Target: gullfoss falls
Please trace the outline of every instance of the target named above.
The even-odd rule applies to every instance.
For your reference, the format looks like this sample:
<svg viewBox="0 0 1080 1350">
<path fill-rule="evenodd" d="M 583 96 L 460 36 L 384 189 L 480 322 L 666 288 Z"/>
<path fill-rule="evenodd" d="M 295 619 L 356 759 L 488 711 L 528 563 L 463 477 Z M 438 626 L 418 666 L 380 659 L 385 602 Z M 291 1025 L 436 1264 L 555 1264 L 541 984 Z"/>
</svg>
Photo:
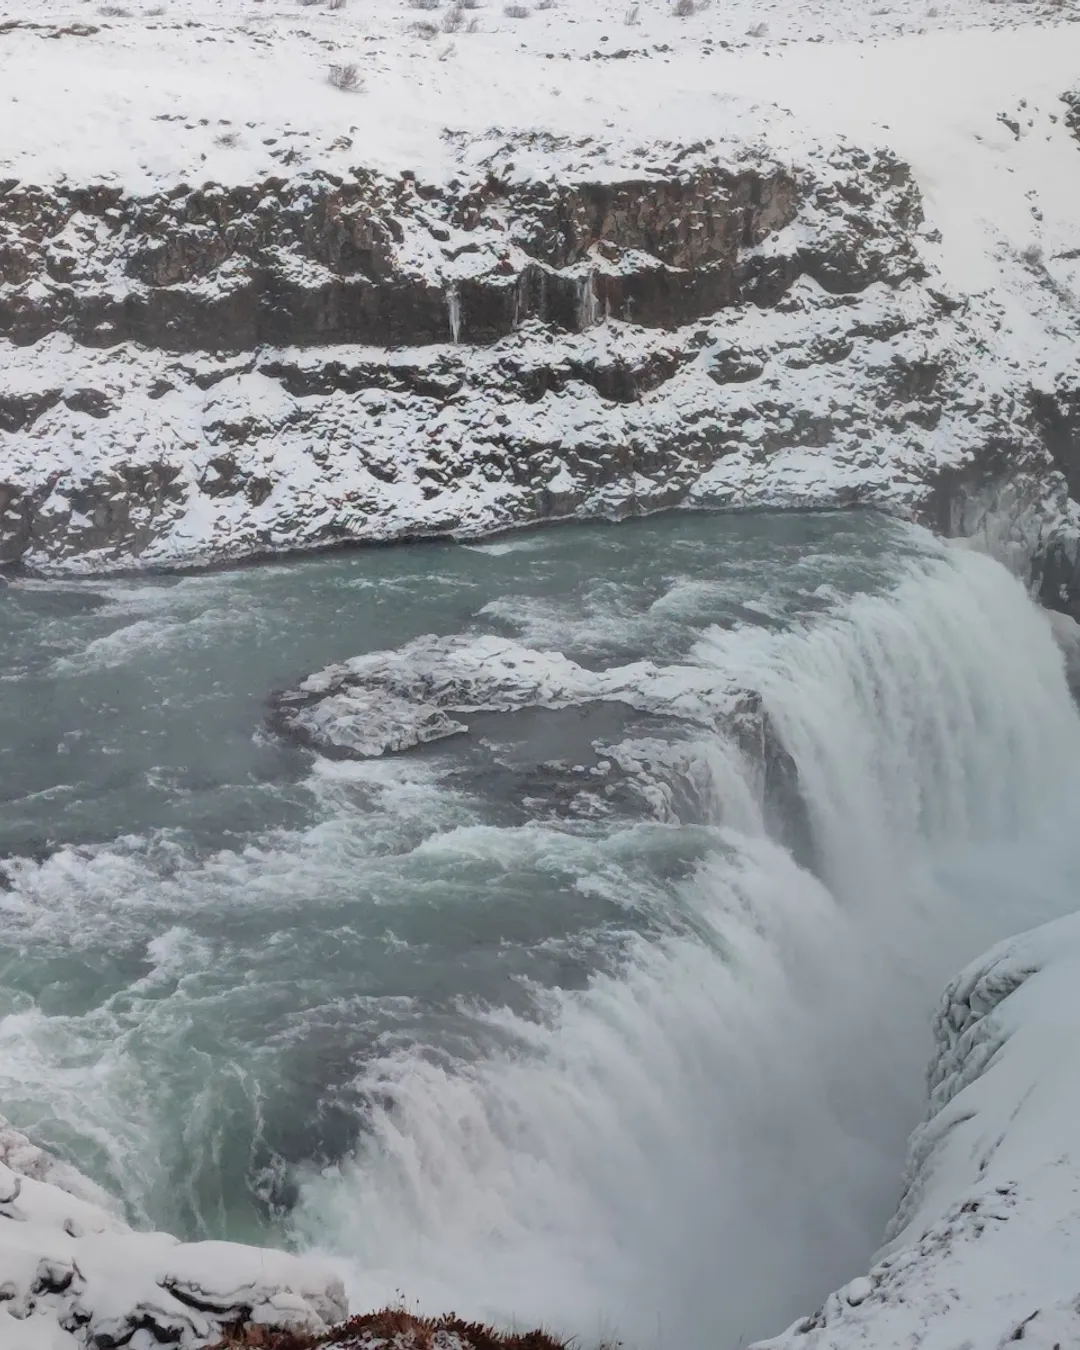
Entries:
<svg viewBox="0 0 1080 1350">
<path fill-rule="evenodd" d="M 942 985 L 993 941 L 1074 908 L 1080 854 L 1069 812 L 1080 760 L 1080 728 L 1047 619 L 999 563 L 871 514 L 656 518 L 613 527 L 575 526 L 475 546 L 421 545 L 168 579 L 13 583 L 1 592 L 0 1102 L 11 1121 L 116 1193 L 135 1224 L 320 1252 L 338 1267 L 356 1309 L 395 1300 L 641 1348 L 735 1346 L 775 1332 L 867 1266 L 901 1197 L 905 1140 L 924 1112 L 930 1020 Z"/>
</svg>

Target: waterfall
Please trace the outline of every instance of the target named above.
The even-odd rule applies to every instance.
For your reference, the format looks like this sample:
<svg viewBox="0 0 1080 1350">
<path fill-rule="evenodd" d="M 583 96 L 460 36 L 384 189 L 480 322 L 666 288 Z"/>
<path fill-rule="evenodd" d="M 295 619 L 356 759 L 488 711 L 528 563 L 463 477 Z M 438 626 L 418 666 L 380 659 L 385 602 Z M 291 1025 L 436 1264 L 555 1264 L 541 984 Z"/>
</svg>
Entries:
<svg viewBox="0 0 1080 1350">
<path fill-rule="evenodd" d="M 868 1262 L 897 1198 L 905 1136 L 921 1114 L 928 1020 L 938 991 L 951 972 L 997 937 L 1074 907 L 1080 859 L 1070 808 L 1080 762 L 1080 726 L 1047 621 L 1013 577 L 989 558 L 959 551 L 915 563 L 890 594 L 859 597 L 818 626 L 778 633 L 754 627 L 709 631 L 694 657 L 755 687 L 797 769 L 813 836 L 811 873 L 767 833 L 764 810 L 740 813 L 740 830 L 718 825 L 708 858 L 670 881 L 671 904 L 681 917 L 661 939 L 636 943 L 619 970 L 595 975 L 586 989 L 552 993 L 540 1021 L 489 1008 L 477 1015 L 504 1037 L 505 1049 L 454 1062 L 393 1046 L 363 1073 L 371 1111 L 350 1159 L 304 1182 L 295 1221 L 298 1240 L 335 1254 L 362 1306 L 402 1293 L 423 1307 L 553 1326 L 591 1343 L 611 1338 L 636 1347 L 732 1347 L 779 1329 Z M 698 779 L 711 773 L 718 823 L 741 755 L 721 734 L 702 738 Z"/>
</svg>

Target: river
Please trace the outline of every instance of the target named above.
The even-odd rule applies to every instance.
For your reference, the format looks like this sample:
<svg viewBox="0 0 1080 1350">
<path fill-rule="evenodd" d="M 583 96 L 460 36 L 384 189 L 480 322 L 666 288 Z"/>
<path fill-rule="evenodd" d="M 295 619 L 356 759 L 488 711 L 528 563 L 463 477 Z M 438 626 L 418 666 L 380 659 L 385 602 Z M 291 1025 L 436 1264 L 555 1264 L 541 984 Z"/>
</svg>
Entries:
<svg viewBox="0 0 1080 1350">
<path fill-rule="evenodd" d="M 317 1249 L 339 1263 L 358 1304 L 391 1299 L 655 1349 L 704 1350 L 776 1331 L 866 1264 L 900 1195 L 904 1140 L 923 1109 L 929 1020 L 943 980 L 994 939 L 1075 907 L 1080 861 L 1075 815 L 1080 729 L 1046 620 L 998 563 L 872 513 L 662 517 L 612 526 L 567 526 L 474 545 L 426 542 L 176 577 L 10 582 L 0 604 L 0 1111 L 120 1195 L 134 1221 L 177 1232 Z M 424 635 L 499 634 L 597 671 L 644 660 L 673 672 L 712 669 L 760 696 L 763 715 L 798 773 L 798 792 L 771 792 L 751 751 L 728 730 L 618 703 L 481 715 L 464 735 L 379 760 L 333 760 L 277 738 L 266 719 L 270 696 L 326 664 Z"/>
</svg>

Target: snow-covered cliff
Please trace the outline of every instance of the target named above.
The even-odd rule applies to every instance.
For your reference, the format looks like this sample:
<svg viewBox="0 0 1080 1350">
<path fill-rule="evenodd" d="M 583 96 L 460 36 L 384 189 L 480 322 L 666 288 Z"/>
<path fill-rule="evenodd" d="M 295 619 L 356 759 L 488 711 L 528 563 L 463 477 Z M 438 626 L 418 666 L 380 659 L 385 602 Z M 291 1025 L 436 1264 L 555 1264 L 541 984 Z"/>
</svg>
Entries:
<svg viewBox="0 0 1080 1350">
<path fill-rule="evenodd" d="M 912 1138 L 906 1189 L 880 1260 L 785 1334 L 762 1344 L 772 1350 L 916 1350 L 993 1350 L 1016 1341 L 1047 1350 L 1080 1344 L 1080 1040 L 1080 916 L 1072 915 L 1000 944 L 971 965 L 946 988 L 935 1022 L 936 1052 L 929 1076 L 931 1112 Z"/>
<path fill-rule="evenodd" d="M 690 4 L 564 1 L 536 6 L 270 5 L 252 0 L 132 8 L 14 0 L 0 29 L 5 134 L 0 162 L 0 560 L 50 571 L 184 564 L 362 539 L 491 530 L 570 515 L 621 515 L 665 506 L 876 504 L 956 533 L 980 529 L 989 509 L 1042 569 L 1045 599 L 1069 607 L 1076 589 L 1075 436 L 1080 397 L 1074 362 L 1080 156 L 1065 95 L 1080 71 L 1080 32 L 1069 4 L 904 1 L 855 13 L 838 3 Z"/>
</svg>

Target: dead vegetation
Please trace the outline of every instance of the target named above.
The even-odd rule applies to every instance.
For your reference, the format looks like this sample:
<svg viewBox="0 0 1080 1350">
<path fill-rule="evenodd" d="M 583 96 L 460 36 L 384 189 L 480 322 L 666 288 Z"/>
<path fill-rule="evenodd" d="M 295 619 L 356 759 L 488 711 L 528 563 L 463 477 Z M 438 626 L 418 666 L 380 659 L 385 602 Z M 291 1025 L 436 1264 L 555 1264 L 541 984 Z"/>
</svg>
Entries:
<svg viewBox="0 0 1080 1350">
<path fill-rule="evenodd" d="M 540 1329 L 524 1333 L 504 1333 L 489 1325 L 462 1320 L 452 1313 L 438 1318 L 420 1317 L 400 1307 L 387 1307 L 378 1311 L 356 1316 L 320 1336 L 291 1331 L 273 1331 L 261 1326 L 243 1325 L 232 1328 L 214 1350 L 316 1350 L 320 1347 L 337 1347 L 341 1350 L 365 1350 L 379 1344 L 389 1344 L 400 1350 L 446 1350 L 447 1344 L 455 1342 L 465 1350 L 567 1350 L 566 1343 Z"/>
<path fill-rule="evenodd" d="M 331 64 L 328 69 L 327 79 L 332 86 L 340 90 L 348 92 L 360 91 L 362 84 L 357 66 L 354 62 L 344 64 Z"/>
</svg>

